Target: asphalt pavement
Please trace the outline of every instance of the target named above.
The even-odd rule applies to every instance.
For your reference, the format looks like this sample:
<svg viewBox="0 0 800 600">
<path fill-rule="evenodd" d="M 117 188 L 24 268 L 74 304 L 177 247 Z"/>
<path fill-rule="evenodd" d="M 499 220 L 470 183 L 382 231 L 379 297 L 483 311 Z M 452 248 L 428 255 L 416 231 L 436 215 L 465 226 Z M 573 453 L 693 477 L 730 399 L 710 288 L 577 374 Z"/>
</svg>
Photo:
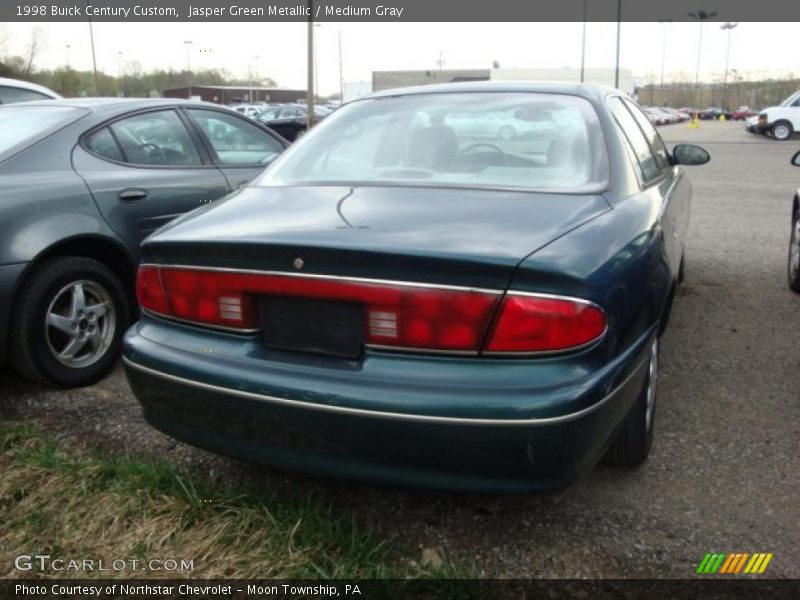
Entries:
<svg viewBox="0 0 800 600">
<path fill-rule="evenodd" d="M 630 474 L 600 467 L 570 489 L 550 496 L 492 496 L 424 493 L 280 473 L 222 458 L 175 442 L 147 426 L 119 368 L 93 388 L 66 391 L 46 390 L 0 370 L 0 418 L 35 419 L 69 443 L 96 450 L 153 457 L 204 470 L 219 479 L 239 479 L 274 490 L 287 499 L 312 495 L 334 505 L 334 515 L 355 514 L 357 521 L 399 541 L 419 556 L 429 548 L 490 575 L 516 577 L 691 577 L 706 552 L 774 552 L 767 575 L 800 578 L 800 296 L 789 292 L 785 278 L 791 196 L 800 185 L 800 169 L 789 166 L 789 157 L 800 148 L 800 139 L 781 143 L 745 133 L 742 123 L 703 122 L 696 131 L 685 124 L 660 128 L 667 143 L 702 143 L 713 156 L 708 166 L 688 168 L 694 191 L 685 282 L 678 293 L 669 330 L 663 340 L 654 447 L 646 465 Z"/>
</svg>

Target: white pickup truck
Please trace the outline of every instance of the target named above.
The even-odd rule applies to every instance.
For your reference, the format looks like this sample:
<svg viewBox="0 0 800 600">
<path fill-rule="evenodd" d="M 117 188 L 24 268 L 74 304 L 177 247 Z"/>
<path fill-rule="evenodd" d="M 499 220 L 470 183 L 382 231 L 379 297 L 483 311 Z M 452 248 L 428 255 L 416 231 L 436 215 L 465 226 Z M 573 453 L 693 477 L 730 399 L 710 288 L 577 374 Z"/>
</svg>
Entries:
<svg viewBox="0 0 800 600">
<path fill-rule="evenodd" d="M 786 99 L 778 106 L 766 108 L 760 112 L 755 130 L 761 133 L 767 134 L 777 140 L 782 141 L 790 139 L 796 132 L 800 132 L 800 91 L 793 94 Z"/>
</svg>

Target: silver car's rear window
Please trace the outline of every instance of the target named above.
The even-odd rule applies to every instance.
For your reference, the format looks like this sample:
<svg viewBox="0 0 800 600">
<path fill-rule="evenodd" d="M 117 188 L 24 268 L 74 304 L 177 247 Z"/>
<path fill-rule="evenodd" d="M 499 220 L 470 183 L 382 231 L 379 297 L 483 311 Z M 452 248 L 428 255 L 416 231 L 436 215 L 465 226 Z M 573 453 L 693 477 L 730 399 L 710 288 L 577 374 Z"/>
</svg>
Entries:
<svg viewBox="0 0 800 600">
<path fill-rule="evenodd" d="M 286 153 L 257 181 L 256 185 L 388 184 L 504 188 L 584 192 L 604 188 L 608 183 L 609 169 L 605 143 L 596 112 L 590 102 L 583 98 L 563 94 L 505 92 L 419 94 L 363 100 L 344 107 L 332 114 Z"/>
<path fill-rule="evenodd" d="M 87 113 L 86 110 L 74 107 L 30 105 L 16 105 L 0 106 L 0 160 L 6 158 L 40 139 L 50 133 L 76 120 Z"/>
</svg>

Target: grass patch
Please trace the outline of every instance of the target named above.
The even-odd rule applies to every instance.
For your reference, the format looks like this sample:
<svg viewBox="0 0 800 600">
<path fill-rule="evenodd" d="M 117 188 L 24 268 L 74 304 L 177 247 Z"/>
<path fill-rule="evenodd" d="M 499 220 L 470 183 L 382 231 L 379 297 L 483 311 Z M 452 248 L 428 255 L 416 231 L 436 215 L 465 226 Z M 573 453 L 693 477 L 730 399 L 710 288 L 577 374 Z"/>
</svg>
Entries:
<svg viewBox="0 0 800 600">
<path fill-rule="evenodd" d="M 22 554 L 49 554 L 53 557 L 103 559 L 107 564 L 116 559 L 193 559 L 194 568 L 191 572 L 139 571 L 102 572 L 64 571 L 52 574 L 59 577 L 105 577 L 286 578 L 347 578 L 470 577 L 472 572 L 462 572 L 449 562 L 435 570 L 409 566 L 409 555 L 400 545 L 380 539 L 356 525 L 351 516 L 343 517 L 315 499 L 288 502 L 262 491 L 215 483 L 204 476 L 180 471 L 168 465 L 126 457 L 109 457 L 70 452 L 39 428 L 28 424 L 0 422 L 0 545 L 6 555 L 0 577 L 19 577 L 21 573 L 13 569 L 13 557 Z"/>
</svg>

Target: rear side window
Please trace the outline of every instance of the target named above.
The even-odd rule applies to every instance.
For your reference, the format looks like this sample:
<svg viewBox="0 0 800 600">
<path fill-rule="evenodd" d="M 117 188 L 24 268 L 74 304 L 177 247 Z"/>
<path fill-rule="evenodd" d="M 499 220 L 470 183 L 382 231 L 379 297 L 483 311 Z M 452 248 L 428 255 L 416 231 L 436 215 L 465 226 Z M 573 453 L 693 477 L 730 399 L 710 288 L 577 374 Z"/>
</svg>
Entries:
<svg viewBox="0 0 800 600">
<path fill-rule="evenodd" d="M 261 128 L 239 117 L 216 111 L 197 109 L 187 109 L 193 121 L 198 124 L 214 149 L 220 164 L 227 165 L 237 165 L 270 164 L 283 150 L 283 145 Z"/>
<path fill-rule="evenodd" d="M 656 178 L 660 173 L 661 169 L 650 147 L 648 141 L 633 115 L 625 106 L 619 96 L 608 99 L 608 106 L 631 147 L 638 161 L 641 176 L 644 181 L 649 181 Z"/>
<path fill-rule="evenodd" d="M 104 128 L 99 131 L 91 135 L 87 140 L 86 144 L 89 150 L 105 158 L 124 162 L 124 158 L 116 141 L 108 129 Z"/>
<path fill-rule="evenodd" d="M 125 158 L 125 162 L 144 165 L 174 166 L 201 165 L 201 160 L 193 141 L 178 115 L 172 110 L 162 110 L 135 115 L 113 123 L 110 127 L 120 146 Z"/>
<path fill-rule="evenodd" d="M 53 99 L 49 96 L 42 93 L 30 90 L 7 86 L 0 86 L 0 104 L 8 104 L 21 102 Z"/>
</svg>

